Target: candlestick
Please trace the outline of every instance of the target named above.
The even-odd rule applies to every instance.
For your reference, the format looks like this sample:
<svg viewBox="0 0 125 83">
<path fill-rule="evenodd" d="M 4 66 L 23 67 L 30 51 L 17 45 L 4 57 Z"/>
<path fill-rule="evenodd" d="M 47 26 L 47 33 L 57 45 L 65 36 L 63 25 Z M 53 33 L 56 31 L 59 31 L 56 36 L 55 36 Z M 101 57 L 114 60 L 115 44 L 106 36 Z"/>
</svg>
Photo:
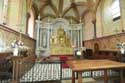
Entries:
<svg viewBox="0 0 125 83">
<path fill-rule="evenodd" d="M 20 28 L 20 39 L 19 39 L 21 42 L 22 38 L 22 30 Z"/>
<path fill-rule="evenodd" d="M 71 16 L 71 21 L 70 19 L 72 25 L 73 20 L 72 22 L 73 18 Z"/>
<path fill-rule="evenodd" d="M 80 18 L 79 22 L 81 23 L 82 21 L 81 15 Z"/>
<path fill-rule="evenodd" d="M 50 22 L 49 15 L 47 18 L 47 22 Z"/>
<path fill-rule="evenodd" d="M 125 52 L 124 48 L 121 48 L 120 50 L 121 54 L 124 54 Z"/>
</svg>

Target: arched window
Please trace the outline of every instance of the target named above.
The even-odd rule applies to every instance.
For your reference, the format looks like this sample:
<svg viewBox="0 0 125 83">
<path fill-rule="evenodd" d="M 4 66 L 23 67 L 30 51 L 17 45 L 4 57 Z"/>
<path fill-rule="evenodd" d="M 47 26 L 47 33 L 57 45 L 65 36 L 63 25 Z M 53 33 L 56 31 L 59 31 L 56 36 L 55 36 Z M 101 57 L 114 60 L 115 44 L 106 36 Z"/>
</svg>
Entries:
<svg viewBox="0 0 125 83">
<path fill-rule="evenodd" d="M 2 23 L 2 15 L 3 11 L 2 13 L 3 7 L 3 0 L 0 0 L 0 23 Z"/>
<path fill-rule="evenodd" d="M 30 16 L 28 20 L 28 32 L 27 32 L 29 36 L 33 38 L 34 36 L 34 13 L 32 9 L 30 12 Z"/>
<path fill-rule="evenodd" d="M 112 12 L 113 20 L 114 21 L 118 19 L 120 19 L 121 14 L 120 13 L 120 5 L 119 0 L 113 0 L 111 7 Z"/>
<path fill-rule="evenodd" d="M 6 0 L 0 0 L 0 23 L 6 23 L 7 17 L 8 6 L 8 2 L 10 1 Z"/>
</svg>

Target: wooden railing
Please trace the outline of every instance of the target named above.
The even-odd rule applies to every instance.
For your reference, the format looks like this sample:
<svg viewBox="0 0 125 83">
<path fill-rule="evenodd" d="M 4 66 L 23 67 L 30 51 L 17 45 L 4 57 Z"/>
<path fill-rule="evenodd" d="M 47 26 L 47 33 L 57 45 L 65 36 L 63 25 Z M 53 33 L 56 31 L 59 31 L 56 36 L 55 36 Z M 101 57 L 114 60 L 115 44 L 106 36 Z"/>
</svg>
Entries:
<svg viewBox="0 0 125 83">
<path fill-rule="evenodd" d="M 19 83 L 20 78 L 28 71 L 32 68 L 34 64 L 33 64 L 35 61 L 35 56 L 31 55 L 33 56 L 24 57 L 20 56 L 22 57 L 16 56 L 18 57 L 12 57 L 13 69 L 12 79 L 12 83 Z M 25 64 L 26 62 L 27 64 Z M 29 63 L 30 64 L 28 64 L 28 63 Z"/>
<path fill-rule="evenodd" d="M 36 40 L 23 33 L 21 33 L 12 29 L 9 27 L 5 25 L 1 25 L 0 23 L 0 35 L 1 33 L 0 38 L 1 39 L 0 42 L 1 40 L 0 48 L 1 46 L 0 51 L 0 59 L 4 59 L 9 61 L 11 63 L 11 67 L 12 71 L 11 70 L 12 76 L 12 83 L 14 83 L 18 82 L 19 78 L 34 65 L 30 65 L 26 66 L 25 64 L 21 64 L 21 63 L 28 62 L 34 62 L 35 59 L 34 56 L 30 56 L 33 54 L 35 54 Z M 24 55 L 20 57 L 21 56 L 17 57 L 13 57 L 12 52 L 12 50 L 12 48 L 11 48 L 8 50 L 9 49 L 6 49 L 4 48 L 11 47 L 11 42 L 12 43 L 15 40 L 20 40 L 20 35 L 21 37 L 22 40 L 21 40 L 24 44 L 26 46 L 30 49 L 26 50 L 28 52 L 21 52 L 21 55 Z M 6 63 L 0 66 L 2 67 L 3 68 Z"/>
</svg>

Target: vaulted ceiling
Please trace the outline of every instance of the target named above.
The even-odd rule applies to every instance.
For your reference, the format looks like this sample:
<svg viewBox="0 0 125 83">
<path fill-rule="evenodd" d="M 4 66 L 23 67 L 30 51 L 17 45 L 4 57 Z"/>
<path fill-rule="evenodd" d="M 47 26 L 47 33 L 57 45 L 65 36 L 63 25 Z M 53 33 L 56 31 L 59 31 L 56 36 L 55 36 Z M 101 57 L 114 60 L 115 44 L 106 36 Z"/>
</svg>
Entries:
<svg viewBox="0 0 125 83">
<path fill-rule="evenodd" d="M 79 23 L 80 21 L 84 19 L 84 14 L 85 16 L 86 12 L 91 11 L 89 12 L 95 13 L 95 12 L 100 1 L 101 0 L 33 0 L 33 7 L 36 14 L 36 19 L 37 17 L 40 13 L 41 19 L 41 20 L 46 21 L 52 21 L 54 19 L 59 17 L 64 18 L 68 20 L 69 20 L 69 22 L 75 23 Z"/>
</svg>

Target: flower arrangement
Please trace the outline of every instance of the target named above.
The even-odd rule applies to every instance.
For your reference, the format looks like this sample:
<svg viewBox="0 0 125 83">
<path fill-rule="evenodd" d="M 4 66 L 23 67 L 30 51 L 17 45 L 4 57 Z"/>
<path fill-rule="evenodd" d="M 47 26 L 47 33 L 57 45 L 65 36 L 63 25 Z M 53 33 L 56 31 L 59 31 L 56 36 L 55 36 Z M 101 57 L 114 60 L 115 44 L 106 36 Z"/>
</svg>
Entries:
<svg viewBox="0 0 125 83">
<path fill-rule="evenodd" d="M 13 50 L 13 55 L 16 56 L 20 56 L 20 52 L 25 51 L 26 51 L 30 48 L 27 46 L 25 46 L 23 42 L 19 40 L 15 40 L 11 43 L 10 47 L 11 45 L 12 52 Z M 12 48 L 13 48 L 14 49 L 12 49 Z"/>
<path fill-rule="evenodd" d="M 119 47 L 121 54 L 124 54 L 125 52 L 125 43 L 123 41 L 122 43 L 118 43 L 117 46 L 118 49 Z"/>
<path fill-rule="evenodd" d="M 17 48 L 21 46 L 24 46 L 24 43 L 22 41 L 18 40 L 14 40 L 11 44 L 12 49 L 13 48 Z"/>
<path fill-rule="evenodd" d="M 121 42 L 117 44 L 117 48 L 122 49 L 120 48 L 124 48 L 125 50 L 125 43 L 123 42 Z"/>
</svg>

